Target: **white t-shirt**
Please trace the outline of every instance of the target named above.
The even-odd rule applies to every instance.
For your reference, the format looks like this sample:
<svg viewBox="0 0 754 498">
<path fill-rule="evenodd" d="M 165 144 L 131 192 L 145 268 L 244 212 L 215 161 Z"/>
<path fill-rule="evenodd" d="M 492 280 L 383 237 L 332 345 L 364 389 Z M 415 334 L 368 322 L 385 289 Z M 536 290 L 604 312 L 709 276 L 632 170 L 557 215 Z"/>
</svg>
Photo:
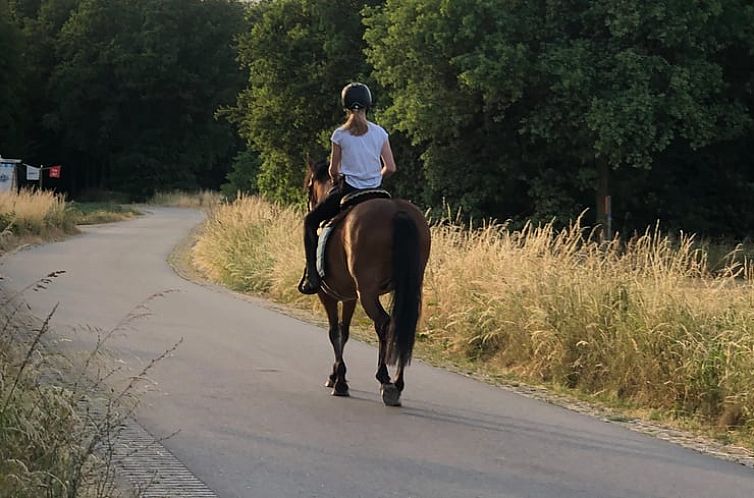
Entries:
<svg viewBox="0 0 754 498">
<path fill-rule="evenodd" d="M 378 188 L 381 184 L 381 150 L 388 138 L 388 134 L 381 126 L 368 121 L 368 131 L 364 135 L 356 136 L 341 128 L 336 129 L 331 136 L 331 141 L 341 147 L 341 160 L 340 171 L 345 177 L 348 184 L 355 188 L 361 189 L 370 188 Z"/>
</svg>

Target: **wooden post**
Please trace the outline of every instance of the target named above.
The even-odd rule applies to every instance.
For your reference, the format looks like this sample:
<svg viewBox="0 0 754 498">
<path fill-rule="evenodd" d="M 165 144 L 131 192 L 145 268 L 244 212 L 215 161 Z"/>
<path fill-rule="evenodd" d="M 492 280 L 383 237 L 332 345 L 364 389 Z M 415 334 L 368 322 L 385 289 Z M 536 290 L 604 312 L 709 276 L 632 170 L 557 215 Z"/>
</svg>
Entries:
<svg viewBox="0 0 754 498">
<path fill-rule="evenodd" d="M 602 240 L 612 240 L 612 220 L 611 197 L 609 194 L 609 166 L 607 161 L 602 157 L 597 160 L 597 171 L 598 175 L 596 195 L 597 218 L 597 222 L 599 226 L 598 232 Z"/>
</svg>

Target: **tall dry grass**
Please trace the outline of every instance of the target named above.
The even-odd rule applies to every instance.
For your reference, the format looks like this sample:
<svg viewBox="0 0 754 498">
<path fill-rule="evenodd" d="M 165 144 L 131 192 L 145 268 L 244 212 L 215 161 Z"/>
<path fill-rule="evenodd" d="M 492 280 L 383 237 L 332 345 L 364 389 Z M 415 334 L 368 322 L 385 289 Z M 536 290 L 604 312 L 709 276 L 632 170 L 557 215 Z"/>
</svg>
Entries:
<svg viewBox="0 0 754 498">
<path fill-rule="evenodd" d="M 602 244 L 589 237 L 577 222 L 558 233 L 551 224 L 512 232 L 495 225 L 470 232 L 448 224 L 433 227 L 434 245 L 427 290 L 426 325 L 429 336 L 462 355 L 498 365 L 526 378 L 553 382 L 592 393 L 600 392 L 643 405 L 732 424 L 751 418 L 754 406 L 752 370 L 754 366 L 754 287 L 750 268 L 732 265 L 717 273 L 708 272 L 706 254 L 687 236 L 675 241 L 654 230 L 625 243 Z"/>
<path fill-rule="evenodd" d="M 198 192 L 188 192 L 182 191 L 160 192 L 156 193 L 150 201 L 150 204 L 172 207 L 193 208 L 211 208 L 222 201 L 222 195 L 218 192 L 207 190 L 203 190 Z"/>
<path fill-rule="evenodd" d="M 420 337 L 452 357 L 468 359 L 534 381 L 554 383 L 620 401 L 663 410 L 727 426 L 739 425 L 751 431 L 754 420 L 754 276 L 749 264 L 733 262 L 716 271 L 709 270 L 706 252 L 687 235 L 674 240 L 658 231 L 650 231 L 627 242 L 598 243 L 578 221 L 558 232 L 552 225 L 528 226 L 515 232 L 495 223 L 471 230 L 440 219 L 432 227 L 433 247 L 425 282 L 424 316 Z M 211 278 L 238 290 L 256 292 L 287 303 L 317 309 L 317 301 L 297 294 L 295 289 L 303 264 L 301 212 L 252 198 L 240 198 L 234 203 L 213 208 L 193 253 L 194 263 Z"/>
<path fill-rule="evenodd" d="M 11 232 L 17 235 L 43 235 L 52 230 L 60 230 L 64 232 L 74 231 L 75 222 L 66 210 L 66 204 L 63 196 L 49 191 L 40 191 L 22 190 L 18 192 L 10 192 L 0 193 L 0 228 L 7 233 Z"/>
<path fill-rule="evenodd" d="M 107 449 L 107 441 L 117 431 L 122 419 L 121 408 L 100 392 L 99 382 L 84 377 L 97 352 L 93 353 L 82 370 L 75 374 L 69 363 L 46 348 L 49 325 L 55 309 L 42 321 L 30 320 L 24 312 L 23 292 L 44 290 L 61 272 L 55 272 L 34 283 L 18 294 L 10 295 L 0 292 L 0 496 L 17 498 L 60 497 L 100 498 L 126 496 L 116 486 L 112 454 Z"/>
<path fill-rule="evenodd" d="M 303 247 L 300 239 L 303 235 L 302 212 L 265 201 L 257 197 L 239 197 L 234 203 L 218 204 L 210 212 L 201 237 L 193 249 L 193 260 L 198 268 L 212 279 L 235 290 L 262 293 L 274 299 L 315 309 L 311 299 L 299 294 L 295 288 L 303 270 Z"/>
<path fill-rule="evenodd" d="M 136 321 L 149 317 L 149 304 L 169 292 L 156 293 L 137 306 L 109 330 L 86 327 L 87 332 L 96 334 L 96 344 L 90 351 L 76 352 L 70 357 L 63 351 L 50 326 L 57 306 L 43 319 L 30 316 L 24 297 L 46 290 L 64 271 L 56 271 L 11 294 L 0 288 L 0 498 L 132 498 L 150 490 L 153 481 L 144 482 L 144 476 L 133 476 L 133 458 L 162 440 L 136 444 L 127 437 L 121 441 L 121 434 L 138 406 L 142 390 L 150 384 L 149 375 L 154 366 L 177 349 L 182 340 L 135 371 L 130 371 L 108 351 L 108 342 L 112 337 L 127 332 Z"/>
</svg>

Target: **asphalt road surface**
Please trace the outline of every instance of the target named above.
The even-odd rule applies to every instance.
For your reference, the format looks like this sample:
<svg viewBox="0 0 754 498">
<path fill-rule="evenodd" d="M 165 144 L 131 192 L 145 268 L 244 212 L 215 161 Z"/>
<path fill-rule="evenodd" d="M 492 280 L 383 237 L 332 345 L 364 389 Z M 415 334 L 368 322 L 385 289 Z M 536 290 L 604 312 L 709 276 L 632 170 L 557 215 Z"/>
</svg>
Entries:
<svg viewBox="0 0 754 498">
<path fill-rule="evenodd" d="M 53 322 L 56 332 L 84 350 L 94 342 L 93 328 L 110 329 L 149 296 L 167 290 L 176 290 L 150 302 L 151 315 L 112 339 L 110 349 L 134 371 L 183 338 L 178 351 L 158 364 L 150 375 L 159 388 L 147 393 L 136 417 L 151 434 L 164 435 L 181 431 L 163 444 L 220 497 L 403 497 L 450 498 L 483 497 L 754 497 L 754 470 L 705 455 L 414 361 L 408 371 L 402 409 L 382 406 L 375 379 L 376 349 L 352 340 L 345 349 L 352 397 L 335 399 L 323 385 L 332 364 L 332 351 L 325 331 L 225 291 L 190 283 L 177 276 L 165 261 L 171 251 L 202 218 L 197 211 L 159 208 L 133 221 L 84 229 L 83 234 L 61 242 L 20 251 L 6 259 L 1 270 L 9 287 L 19 288 L 53 270 L 67 271 L 47 291 L 29 297 L 35 313 L 43 314 L 59 301 L 60 308 Z"/>
</svg>

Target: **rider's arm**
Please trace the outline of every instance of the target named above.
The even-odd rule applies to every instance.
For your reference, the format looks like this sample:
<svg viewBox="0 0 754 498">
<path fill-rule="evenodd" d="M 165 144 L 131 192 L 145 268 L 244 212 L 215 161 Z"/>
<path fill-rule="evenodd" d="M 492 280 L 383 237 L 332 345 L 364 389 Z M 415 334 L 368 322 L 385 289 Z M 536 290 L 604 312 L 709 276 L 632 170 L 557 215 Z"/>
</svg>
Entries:
<svg viewBox="0 0 754 498">
<path fill-rule="evenodd" d="M 381 155 L 383 162 L 383 166 L 381 170 L 382 177 L 388 177 L 396 172 L 396 166 L 389 140 L 386 140 L 382 147 L 381 151 Z"/>
<path fill-rule="evenodd" d="M 338 182 L 340 175 L 341 153 L 341 148 L 337 143 L 332 143 L 331 160 L 330 158 L 329 174 L 334 183 Z"/>
</svg>

